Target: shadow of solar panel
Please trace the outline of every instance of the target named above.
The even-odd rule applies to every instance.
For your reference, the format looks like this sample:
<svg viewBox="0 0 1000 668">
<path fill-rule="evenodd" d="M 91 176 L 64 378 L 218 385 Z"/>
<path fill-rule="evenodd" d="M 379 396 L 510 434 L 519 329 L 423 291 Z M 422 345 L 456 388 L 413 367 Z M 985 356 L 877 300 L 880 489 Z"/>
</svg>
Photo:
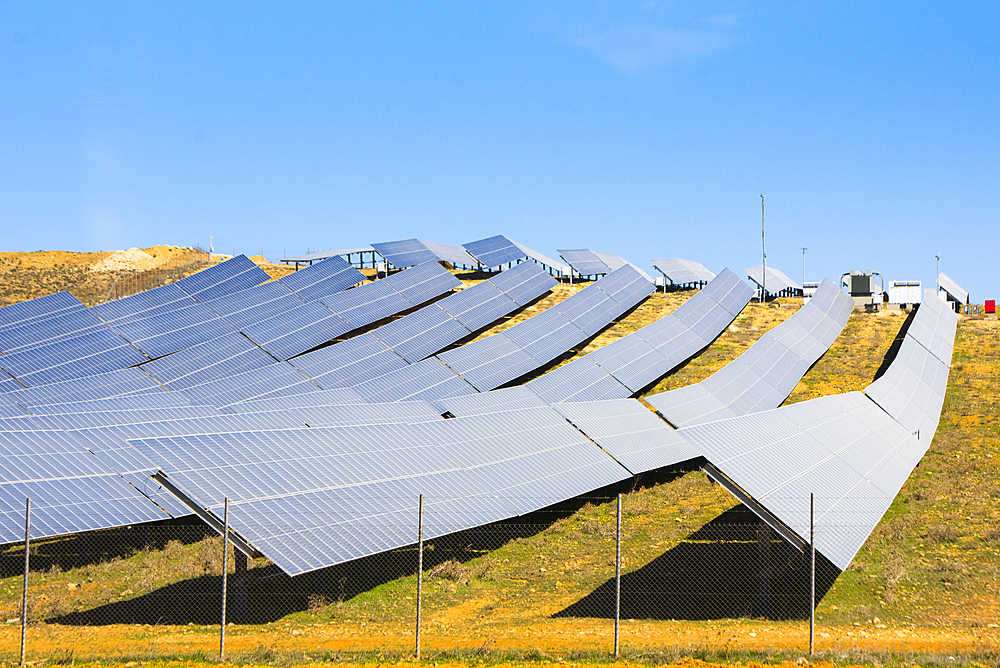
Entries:
<svg viewBox="0 0 1000 668">
<path fill-rule="evenodd" d="M 486 281 L 446 297 L 434 304 L 449 314 L 469 331 L 473 332 L 483 328 L 517 309 L 518 305 L 502 292 L 491 281 Z"/>
<path fill-rule="evenodd" d="M 436 357 L 480 392 L 489 391 L 521 376 L 538 366 L 539 362 L 514 343 L 503 333 L 498 333 L 440 354 Z"/>
<path fill-rule="evenodd" d="M 367 333 L 322 349 L 292 359 L 290 363 L 323 388 L 350 387 L 356 384 L 406 367 L 406 361 L 380 341 L 371 331 Z"/>
<path fill-rule="evenodd" d="M 0 329 L 0 351 L 8 355 L 50 346 L 55 343 L 76 338 L 97 331 L 107 330 L 107 326 L 87 309 L 82 310 L 70 310 L 42 320 L 7 328 Z"/>
<path fill-rule="evenodd" d="M 204 302 L 207 307 L 230 323 L 238 330 L 242 330 L 255 324 L 283 314 L 302 305 L 303 301 L 277 280 L 221 296 Z"/>
<path fill-rule="evenodd" d="M 553 408 L 594 441 L 608 454 L 634 474 L 674 465 L 701 455 L 673 429 L 635 399 L 613 399 L 604 401 L 558 403 Z"/>
<path fill-rule="evenodd" d="M 141 319 L 119 321 L 112 326 L 113 331 L 151 358 L 159 357 L 197 345 L 234 331 L 232 326 L 203 305 L 194 302 L 189 305 Z"/>
<path fill-rule="evenodd" d="M 464 327 L 436 304 L 429 306 L 383 326 L 371 333 L 411 364 L 431 355 L 470 334 L 469 330 Z"/>
<path fill-rule="evenodd" d="M 191 397 L 193 401 L 201 402 L 220 407 L 228 406 L 232 404 L 264 397 L 276 391 L 286 391 L 292 394 L 298 394 L 321 389 L 289 363 L 276 363 L 231 376 L 224 377 L 182 390 L 185 395 Z"/>
<path fill-rule="evenodd" d="M 161 384 L 174 390 L 192 387 L 222 377 L 228 376 L 273 364 L 276 360 L 241 334 L 232 333 L 182 351 L 143 364 L 142 369 Z"/>
<path fill-rule="evenodd" d="M 532 302 L 556 285 L 557 281 L 534 263 L 525 262 L 501 273 L 489 280 L 519 306 L 524 306 Z"/>
<path fill-rule="evenodd" d="M 317 300 L 342 291 L 365 281 L 365 276 L 340 256 L 334 256 L 317 263 L 296 271 L 281 278 L 278 281 L 305 301 Z"/>
<path fill-rule="evenodd" d="M 314 407 L 331 406 L 345 404 L 363 404 L 367 401 L 351 388 L 336 388 L 328 390 L 323 390 L 295 395 L 279 396 L 243 402 L 219 409 L 225 413 L 255 412 L 304 407 Z"/>
<path fill-rule="evenodd" d="M 65 291 L 55 293 L 21 302 L 0 307 L 0 327 L 4 330 L 21 326 L 47 319 L 73 311 L 87 310 L 85 306 L 71 294 Z"/>
<path fill-rule="evenodd" d="M 0 544 L 24 540 L 23 504 L 26 498 L 32 498 L 32 535 L 35 539 L 162 519 L 166 516 L 116 474 L 104 468 L 100 461 L 73 439 L 59 431 L 0 432 L 0 504 L 5 508 L 0 514 Z"/>
<path fill-rule="evenodd" d="M 372 247 L 384 258 L 396 268 L 401 268 L 426 262 L 439 260 L 435 254 L 431 251 L 418 239 L 408 239 L 396 241 L 372 243 Z"/>
<path fill-rule="evenodd" d="M 350 325 L 351 329 L 363 327 L 408 309 L 414 306 L 397 292 L 383 279 L 348 290 L 324 299 L 320 302 L 339 315 Z"/>
<path fill-rule="evenodd" d="M 377 403 L 410 400 L 418 400 L 433 401 L 450 397 L 474 393 L 476 389 L 450 369 L 436 357 L 431 357 L 418 363 L 352 386 L 352 388 L 371 402 Z"/>
<path fill-rule="evenodd" d="M 320 301 L 301 304 L 292 310 L 247 327 L 242 330 L 247 337 L 279 360 L 286 360 L 349 332 L 356 327 L 328 308 Z"/>
<path fill-rule="evenodd" d="M 631 395 L 631 391 L 589 358 L 585 356 L 551 371 L 525 385 L 548 403 L 597 399 L 625 398 Z"/>
<path fill-rule="evenodd" d="M 244 255 L 240 255 L 181 279 L 173 284 L 188 294 L 197 301 L 202 302 L 257 285 L 271 280 L 269 275 L 261 269 Z"/>
</svg>

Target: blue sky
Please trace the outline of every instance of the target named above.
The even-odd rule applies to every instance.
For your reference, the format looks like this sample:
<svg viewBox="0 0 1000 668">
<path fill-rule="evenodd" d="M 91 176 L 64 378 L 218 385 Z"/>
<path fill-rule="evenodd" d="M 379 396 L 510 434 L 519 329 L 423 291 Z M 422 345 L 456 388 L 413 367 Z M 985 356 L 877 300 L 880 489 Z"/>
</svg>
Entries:
<svg viewBox="0 0 1000 668">
<path fill-rule="evenodd" d="M 216 250 L 278 257 L 319 248 L 345 248 L 413 236 L 454 245 L 502 233 L 551 256 L 557 248 L 587 247 L 617 253 L 650 271 L 649 258 L 677 256 L 739 271 L 760 262 L 760 194 L 766 194 L 768 261 L 799 281 L 805 252 L 807 281 L 869 268 L 889 279 L 919 279 L 933 287 L 935 260 L 978 301 L 1000 297 L 1000 280 L 994 266 L 1000 228 L 1000 5 L 994 2 L 912 3 L 775 2 L 568 2 L 532 1 L 479 3 L 217 3 L 0 2 L 0 208 L 3 250 L 107 250 L 159 244 L 206 245 L 211 234 Z"/>
</svg>

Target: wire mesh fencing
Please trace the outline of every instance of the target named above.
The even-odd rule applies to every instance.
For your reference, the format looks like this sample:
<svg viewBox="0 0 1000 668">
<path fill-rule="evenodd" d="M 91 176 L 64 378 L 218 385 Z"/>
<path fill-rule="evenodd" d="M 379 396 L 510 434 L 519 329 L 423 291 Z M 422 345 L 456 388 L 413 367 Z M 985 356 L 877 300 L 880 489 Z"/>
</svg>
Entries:
<svg viewBox="0 0 1000 668">
<path fill-rule="evenodd" d="M 292 656 L 316 659 L 359 656 L 399 657 L 416 653 L 418 638 L 424 659 L 441 654 L 543 656 L 612 655 L 618 645 L 623 656 L 668 656 L 770 652 L 799 656 L 808 654 L 813 577 L 815 572 L 815 648 L 818 653 L 945 651 L 997 656 L 997 633 L 984 600 L 981 614 L 967 607 L 921 605 L 936 592 L 922 578 L 938 577 L 937 589 L 976 596 L 956 583 L 980 576 L 939 561 L 926 573 L 895 564 L 885 546 L 893 540 L 892 530 L 873 536 L 866 547 L 881 558 L 862 557 L 843 573 L 819 555 L 814 571 L 809 551 L 791 544 L 742 505 L 732 506 L 707 521 L 687 521 L 702 509 L 644 511 L 627 497 L 622 511 L 613 496 L 579 500 L 571 507 L 535 513 L 520 519 L 449 531 L 429 526 L 420 550 L 420 519 L 396 530 L 412 532 L 414 542 L 291 578 L 264 557 L 246 557 L 231 547 L 224 557 L 222 536 L 203 525 L 176 523 L 137 526 L 31 542 L 28 549 L 26 657 L 68 660 L 133 660 L 185 656 L 256 661 Z M 18 659 L 24 545 L 7 545 L 0 554 L 1 661 Z M 361 525 L 340 527 L 345 541 L 372 530 Z M 977 568 L 996 574 L 996 551 Z M 858 528 L 819 526 L 818 531 L 850 533 Z"/>
</svg>

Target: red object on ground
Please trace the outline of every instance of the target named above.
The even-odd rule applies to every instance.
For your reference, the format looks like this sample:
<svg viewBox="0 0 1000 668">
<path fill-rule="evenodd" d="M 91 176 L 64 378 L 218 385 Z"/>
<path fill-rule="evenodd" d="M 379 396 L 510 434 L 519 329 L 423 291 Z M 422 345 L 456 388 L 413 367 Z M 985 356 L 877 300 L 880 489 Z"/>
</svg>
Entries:
<svg viewBox="0 0 1000 668">
<path fill-rule="evenodd" d="M 995 314 L 995 300 L 985 300 L 985 313 L 990 314 Z"/>
</svg>

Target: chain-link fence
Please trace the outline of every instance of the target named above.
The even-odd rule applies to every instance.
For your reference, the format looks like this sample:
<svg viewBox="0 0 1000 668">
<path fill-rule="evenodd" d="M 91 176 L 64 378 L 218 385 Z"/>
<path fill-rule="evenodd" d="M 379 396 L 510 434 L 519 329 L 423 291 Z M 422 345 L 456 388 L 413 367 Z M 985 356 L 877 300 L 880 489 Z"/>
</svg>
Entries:
<svg viewBox="0 0 1000 668">
<path fill-rule="evenodd" d="M 25 545 L 7 545 L 0 554 L 1 661 L 17 661 L 23 622 L 27 660 L 138 660 L 175 657 L 214 658 L 223 650 L 230 661 L 261 661 L 289 657 L 319 659 L 413 655 L 419 642 L 423 658 L 472 654 L 526 657 L 609 656 L 617 649 L 626 657 L 716 656 L 720 657 L 803 656 L 809 651 L 813 572 L 815 576 L 815 650 L 822 655 L 851 653 L 861 659 L 892 653 L 964 654 L 988 664 L 999 656 L 994 599 L 971 607 L 978 594 L 963 595 L 960 585 L 936 583 L 953 598 L 938 603 L 922 575 L 893 564 L 892 533 L 876 533 L 852 566 L 842 573 L 819 553 L 813 570 L 810 551 L 790 543 L 743 506 L 657 506 L 635 492 L 620 507 L 615 496 L 579 500 L 558 509 L 429 538 L 419 545 L 420 517 L 409 527 L 415 543 L 290 578 L 263 557 L 247 558 L 231 548 L 224 559 L 222 536 L 190 519 L 28 542 L 27 619 L 21 609 Z M 995 583 L 998 561 L 995 550 L 985 556 L 978 574 L 939 562 L 929 572 L 959 581 L 982 577 Z M 817 526 L 817 532 L 850 534 L 858 528 Z M 344 537 L 366 531 L 365 527 L 343 527 Z"/>
<path fill-rule="evenodd" d="M 213 264 L 212 254 L 198 247 L 193 247 L 180 254 L 172 257 L 167 261 L 151 269 L 122 271 L 117 272 L 111 278 L 103 301 L 106 302 L 136 294 L 162 285 L 172 283 Z"/>
</svg>

